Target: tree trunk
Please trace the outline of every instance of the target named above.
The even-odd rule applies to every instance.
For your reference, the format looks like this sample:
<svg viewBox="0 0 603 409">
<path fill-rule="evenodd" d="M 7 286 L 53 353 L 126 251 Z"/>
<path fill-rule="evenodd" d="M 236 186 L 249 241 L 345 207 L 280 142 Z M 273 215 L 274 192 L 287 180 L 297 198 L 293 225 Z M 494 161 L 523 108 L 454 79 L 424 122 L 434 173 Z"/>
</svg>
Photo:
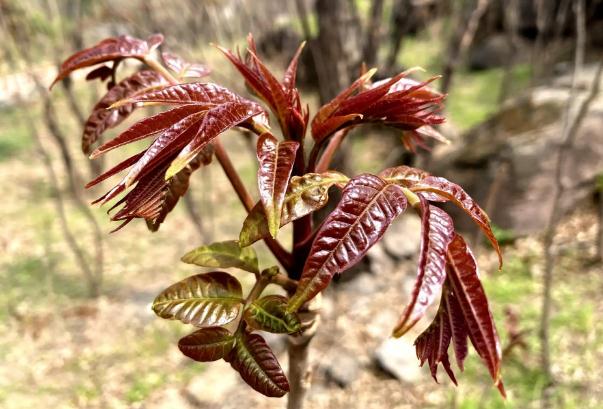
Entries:
<svg viewBox="0 0 603 409">
<path fill-rule="evenodd" d="M 380 44 L 381 22 L 382 19 L 384 0 L 373 0 L 368 23 L 363 52 L 363 62 L 369 67 L 373 67 L 377 61 L 379 45 Z"/>
</svg>

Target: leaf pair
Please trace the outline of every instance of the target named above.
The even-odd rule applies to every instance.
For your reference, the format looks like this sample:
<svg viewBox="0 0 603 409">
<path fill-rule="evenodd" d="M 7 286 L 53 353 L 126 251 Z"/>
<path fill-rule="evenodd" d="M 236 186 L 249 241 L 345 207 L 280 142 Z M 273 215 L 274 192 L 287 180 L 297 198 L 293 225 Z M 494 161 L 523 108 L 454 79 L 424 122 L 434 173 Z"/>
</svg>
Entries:
<svg viewBox="0 0 603 409">
<path fill-rule="evenodd" d="M 444 288 L 438 312 L 433 322 L 417 339 L 415 344 L 421 365 L 428 360 L 432 375 L 436 381 L 437 365 L 441 363 L 452 380 L 456 385 L 456 380 L 449 361 L 447 351 L 451 342 L 453 343 L 457 364 L 463 371 L 463 362 L 467 354 L 467 337 L 471 340 L 474 347 L 482 359 L 501 394 L 505 396 L 500 370 L 502 355 L 498 336 L 485 293 L 480 281 L 476 263 L 470 250 L 460 235 L 455 235 L 448 248 L 447 257 L 447 283 Z"/>
<path fill-rule="evenodd" d="M 298 48 L 285 73 L 282 83 L 276 78 L 258 57 L 253 37 L 249 34 L 247 56 L 244 62 L 240 55 L 235 56 L 231 51 L 218 47 L 233 64 L 244 78 L 249 88 L 264 101 L 268 104 L 279 121 L 285 139 L 290 139 L 302 141 L 308 121 L 309 110 L 302 108 L 299 94 L 296 88 L 296 73 L 299 59 L 304 43 Z"/>
</svg>

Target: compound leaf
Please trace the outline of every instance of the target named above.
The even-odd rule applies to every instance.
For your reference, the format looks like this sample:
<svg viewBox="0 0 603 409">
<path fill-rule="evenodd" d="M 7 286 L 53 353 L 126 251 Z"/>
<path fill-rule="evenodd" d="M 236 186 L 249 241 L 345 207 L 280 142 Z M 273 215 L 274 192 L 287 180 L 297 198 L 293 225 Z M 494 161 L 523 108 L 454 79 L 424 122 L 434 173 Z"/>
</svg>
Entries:
<svg viewBox="0 0 603 409">
<path fill-rule="evenodd" d="M 231 240 L 229 241 L 218 242 L 208 245 L 199 247 L 185 254 L 181 259 L 185 263 L 193 264 L 205 267 L 213 267 L 226 268 L 235 267 L 255 274 L 259 274 L 258 260 L 255 251 L 252 247 L 241 248 L 237 241 Z"/>
<path fill-rule="evenodd" d="M 224 272 L 210 272 L 189 277 L 169 287 L 156 297 L 152 307 L 154 312 L 159 316 L 166 319 L 177 319 L 185 323 L 194 325 L 199 327 L 218 326 L 224 325 L 234 320 L 237 316 L 242 305 L 242 287 L 236 278 Z"/>
<path fill-rule="evenodd" d="M 256 300 L 245 310 L 244 318 L 248 325 L 253 329 L 282 334 L 289 334 L 294 333 L 300 330 L 301 324 L 297 314 L 293 312 L 288 312 L 286 308 L 288 301 L 286 297 L 278 295 L 269 295 Z"/>
<path fill-rule="evenodd" d="M 235 345 L 235 338 L 230 332 L 223 328 L 219 327 L 206 327 L 198 330 L 180 339 L 178 345 L 181 352 L 186 356 L 196 361 L 203 362 L 208 362 L 226 358 Z"/>
<path fill-rule="evenodd" d="M 297 291 L 290 300 L 288 311 L 295 311 L 327 286 L 335 274 L 340 273 L 357 263 L 364 255 L 382 236 L 395 217 L 402 213 L 407 208 L 407 202 L 401 187 L 384 181 L 375 175 L 363 174 L 352 179 L 343 190 L 341 201 L 333 212 L 329 215 L 316 235 L 304 267 Z"/>
<path fill-rule="evenodd" d="M 238 371 L 244 381 L 254 389 L 268 397 L 280 397 L 285 395 L 290 389 L 288 381 L 274 354 L 263 338 L 257 334 L 252 334 L 244 331 L 236 338 L 236 345 L 227 358 L 233 368 Z"/>
</svg>

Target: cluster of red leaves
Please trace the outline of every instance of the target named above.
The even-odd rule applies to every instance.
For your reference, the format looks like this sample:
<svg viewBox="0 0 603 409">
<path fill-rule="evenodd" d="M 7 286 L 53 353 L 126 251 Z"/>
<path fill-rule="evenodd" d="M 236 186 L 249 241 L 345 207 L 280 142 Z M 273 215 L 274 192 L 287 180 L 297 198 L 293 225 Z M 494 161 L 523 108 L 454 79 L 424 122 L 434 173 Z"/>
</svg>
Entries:
<svg viewBox="0 0 603 409">
<path fill-rule="evenodd" d="M 460 186 L 421 170 L 405 166 L 386 169 L 378 175 L 363 174 L 350 178 L 336 171 L 315 172 L 315 162 L 323 147 L 336 133 L 364 123 L 378 123 L 401 129 L 408 146 L 424 145 L 425 138 L 441 138 L 433 126 L 445 121 L 439 113 L 444 96 L 427 86 L 436 76 L 423 83 L 408 79 L 409 71 L 371 85 L 372 69 L 318 111 L 310 124 L 315 147 L 307 164 L 303 152 L 305 133 L 310 122 L 308 109 L 303 107 L 295 84 L 298 60 L 304 44 L 298 48 L 281 81 L 277 79 L 259 58 L 251 35 L 245 58 L 221 48 L 252 90 L 272 111 L 282 129 L 282 141 L 270 129 L 267 114 L 260 105 L 213 83 L 183 82 L 184 78 L 201 78 L 210 72 L 204 66 L 187 62 L 172 54 L 162 53 L 162 60 L 173 75 L 150 56 L 163 38 L 155 35 L 146 41 L 124 36 L 104 41 L 69 58 L 62 66 L 55 82 L 77 69 L 113 61 L 113 68 L 101 64 L 88 78 L 112 78 L 109 90 L 94 109 L 84 131 L 83 146 L 87 154 L 107 129 L 117 126 L 137 107 L 160 104 L 171 108 L 141 120 L 92 151 L 91 158 L 142 139 L 155 138 L 148 148 L 120 163 L 88 184 L 92 186 L 127 169 L 121 181 L 96 201 L 104 203 L 125 192 L 112 208 L 123 205 L 112 218 L 127 223 L 136 217 L 145 219 L 150 229 L 155 231 L 187 189 L 192 171 L 211 162 L 213 143 L 226 130 L 240 125 L 258 134 L 257 151 L 259 200 L 243 224 L 239 242 L 229 241 L 201 247 L 184 256 L 183 261 L 207 267 L 238 267 L 262 277 L 273 277 L 271 268 L 259 273 L 257 258 L 249 245 L 261 238 L 275 237 L 281 226 L 308 215 L 328 204 L 328 189 L 335 185 L 342 189 L 341 200 L 323 222 L 305 240 L 310 249 L 292 297 L 270 296 L 243 302 L 239 281 L 225 273 L 215 272 L 194 276 L 168 287 L 153 303 L 157 315 L 195 325 L 200 329 L 179 341 L 183 354 L 200 361 L 227 360 L 253 388 L 268 396 L 283 396 L 290 388 L 276 358 L 261 336 L 251 331 L 262 330 L 288 334 L 301 330 L 296 311 L 327 287 L 334 276 L 351 268 L 381 238 L 393 220 L 412 206 L 422 217 L 421 245 L 415 287 L 392 335 L 402 336 L 424 317 L 427 310 L 442 293 L 438 314 L 427 330 L 416 339 L 417 355 L 423 365 L 427 361 L 434 379 L 440 363 L 456 384 L 447 351 L 451 343 L 461 371 L 470 340 L 503 395 L 500 367 L 501 353 L 496 329 L 471 251 L 454 228 L 453 219 L 436 204 L 449 201 L 464 210 L 486 234 L 503 262 L 486 214 Z M 124 58 L 137 58 L 155 70 L 142 70 L 115 84 L 115 67 Z M 241 321 L 234 333 L 223 326 L 239 317 Z"/>
</svg>

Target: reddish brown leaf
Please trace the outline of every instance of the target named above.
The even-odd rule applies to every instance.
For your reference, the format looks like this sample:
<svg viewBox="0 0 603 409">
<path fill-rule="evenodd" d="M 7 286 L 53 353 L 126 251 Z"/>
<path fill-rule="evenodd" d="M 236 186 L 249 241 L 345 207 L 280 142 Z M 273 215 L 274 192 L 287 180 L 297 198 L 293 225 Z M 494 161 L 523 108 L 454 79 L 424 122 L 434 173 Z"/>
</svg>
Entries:
<svg viewBox="0 0 603 409">
<path fill-rule="evenodd" d="M 453 383 L 458 384 L 450 365 L 448 351 L 452 336 L 452 332 L 448 318 L 448 313 L 443 302 L 441 302 L 439 310 L 430 326 L 419 336 L 415 342 L 417 356 L 420 361 L 421 367 L 427 360 L 429 365 L 431 374 L 435 381 L 438 382 L 437 377 L 437 367 L 440 362 L 442 364 Z"/>
<path fill-rule="evenodd" d="M 445 304 L 444 307 L 448 314 L 449 323 L 452 333 L 452 338 L 455 354 L 456 361 L 459 368 L 463 371 L 464 369 L 464 361 L 468 353 L 468 331 L 461 308 L 456 298 L 449 288 L 449 283 L 442 295 L 442 299 Z"/>
<path fill-rule="evenodd" d="M 411 190 L 415 192 L 421 192 L 430 201 L 436 200 L 441 202 L 441 197 L 451 201 L 469 215 L 473 220 L 482 230 L 498 254 L 499 262 L 499 268 L 501 268 L 503 263 L 501 250 L 490 226 L 490 220 L 486 213 L 479 206 L 460 186 L 441 177 L 430 176 L 424 179 L 418 184 L 413 186 Z M 425 193 L 431 193 L 431 195 Z"/>
<path fill-rule="evenodd" d="M 406 209 L 407 202 L 401 187 L 394 184 L 388 184 L 375 175 L 363 174 L 352 179 L 343 190 L 341 200 L 337 207 L 328 217 L 320 228 L 312 245 L 309 257 L 306 261 L 297 291 L 290 300 L 289 311 L 295 311 L 329 285 L 333 276 L 344 271 L 359 261 L 364 255 L 382 236 L 393 219 Z"/>
<path fill-rule="evenodd" d="M 183 169 L 171 178 L 165 182 L 165 186 L 162 192 L 162 198 L 159 212 L 157 216 L 153 218 L 146 218 L 147 227 L 152 231 L 157 231 L 169 213 L 174 209 L 180 198 L 184 196 L 187 192 L 189 185 L 191 174 L 203 166 L 209 165 L 211 161 L 213 153 L 213 145 L 208 145 Z"/>
<path fill-rule="evenodd" d="M 118 37 L 108 38 L 89 48 L 77 52 L 62 63 L 58 74 L 51 87 L 57 82 L 65 78 L 72 72 L 78 69 L 109 61 L 132 57 L 133 58 L 143 59 L 164 40 L 161 35 L 152 35 L 147 41 L 124 35 Z"/>
<path fill-rule="evenodd" d="M 128 158 L 116 165 L 112 168 L 99 176 L 93 180 L 87 183 L 85 187 L 88 188 L 92 187 L 112 176 L 130 167 L 133 165 L 144 155 L 145 151 L 143 151 Z"/>
<path fill-rule="evenodd" d="M 235 338 L 230 332 L 223 328 L 219 327 L 206 327 L 198 330 L 180 339 L 178 345 L 181 352 L 186 356 L 196 361 L 203 362 L 215 361 L 227 357 L 230 352 L 233 348 L 235 344 Z"/>
<path fill-rule="evenodd" d="M 185 105 L 142 119 L 134 124 L 124 132 L 96 149 L 90 156 L 91 160 L 113 149 L 154 135 L 164 130 L 171 125 L 193 114 L 203 110 L 203 107 L 193 104 L 189 105 Z"/>
<path fill-rule="evenodd" d="M 275 238 L 280 227 L 281 217 L 285 195 L 293 168 L 299 143 L 294 141 L 279 142 L 271 133 L 265 133 L 260 136 L 257 145 L 257 156 L 259 161 L 259 165 L 257 177 L 260 197 L 268 223 L 268 229 L 273 238 Z"/>
<path fill-rule="evenodd" d="M 454 235 L 454 228 L 452 220 L 446 212 L 428 203 L 423 197 L 419 196 L 421 201 L 422 223 L 422 237 L 417 276 L 410 300 L 405 309 L 399 322 L 393 332 L 394 337 L 400 337 L 415 325 L 423 316 L 428 307 L 433 303 L 439 294 L 446 276 L 446 250 Z"/>
<path fill-rule="evenodd" d="M 488 301 L 480 280 L 476 262 L 469 248 L 461 236 L 457 234 L 448 247 L 447 259 L 448 263 L 448 275 L 454 295 L 458 301 L 467 327 L 469 337 L 476 350 L 486 365 L 494 382 L 504 396 L 504 389 L 500 371 L 501 357 L 502 353 L 496 328 L 489 308 Z"/>
<path fill-rule="evenodd" d="M 297 69 L 300 56 L 302 51 L 305 46 L 306 42 L 305 41 L 300 44 L 289 65 L 285 72 L 283 80 L 283 85 L 285 89 L 289 92 L 295 89 L 296 85 L 296 81 Z"/>
<path fill-rule="evenodd" d="M 268 397 L 280 397 L 285 395 L 290 389 L 287 379 L 272 351 L 263 338 L 257 334 L 253 334 L 243 331 L 237 338 L 235 347 L 230 353 L 227 358 L 233 368 L 238 371 L 244 381 L 254 389 Z"/>
<path fill-rule="evenodd" d="M 89 154 L 92 146 L 106 130 L 115 127 L 128 117 L 135 108 L 135 106 L 130 104 L 122 105 L 119 109 L 113 110 L 106 109 L 119 100 L 127 97 L 145 89 L 167 83 L 162 77 L 153 71 L 146 70 L 140 71 L 125 79 L 110 89 L 100 101 L 94 107 L 90 116 L 84 126 L 84 130 L 82 138 L 82 149 L 84 153 Z"/>
<path fill-rule="evenodd" d="M 181 151 L 171 164 L 166 173 L 166 177 L 169 178 L 184 168 L 205 146 L 222 133 L 231 128 L 240 124 L 250 118 L 263 112 L 262 108 L 257 104 L 247 101 L 242 102 L 230 102 L 219 105 L 209 110 L 204 116 L 199 130 L 194 137 Z"/>
<path fill-rule="evenodd" d="M 110 67 L 105 65 L 102 65 L 89 72 L 85 77 L 86 81 L 90 81 L 98 78 L 102 81 L 106 80 L 106 79 L 112 75 L 114 70 Z"/>
</svg>

